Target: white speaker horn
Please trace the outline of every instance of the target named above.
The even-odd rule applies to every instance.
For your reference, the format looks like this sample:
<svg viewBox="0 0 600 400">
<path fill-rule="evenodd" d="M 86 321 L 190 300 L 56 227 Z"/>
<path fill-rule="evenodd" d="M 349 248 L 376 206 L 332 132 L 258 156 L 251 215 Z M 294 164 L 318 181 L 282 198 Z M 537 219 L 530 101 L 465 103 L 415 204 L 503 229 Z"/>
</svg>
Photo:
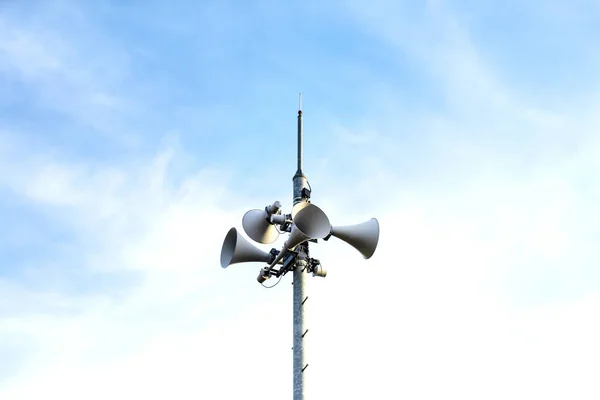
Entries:
<svg viewBox="0 0 600 400">
<path fill-rule="evenodd" d="M 246 240 L 237 230 L 236 228 L 231 228 L 227 234 L 222 247 L 221 256 L 221 264 L 222 268 L 226 268 L 232 264 L 246 262 L 259 262 L 268 263 L 272 260 L 272 255 L 259 249 Z"/>
<path fill-rule="evenodd" d="M 290 250 L 296 246 L 308 240 L 315 239 L 321 239 L 325 237 L 330 233 L 331 225 L 327 216 L 320 208 L 313 204 L 307 203 L 298 211 L 292 219 L 293 223 L 290 235 L 286 241 L 285 247 Z"/>
<path fill-rule="evenodd" d="M 331 235 L 348 243 L 361 253 L 365 259 L 369 259 L 374 253 L 378 245 L 379 233 L 379 224 L 376 218 L 372 218 L 371 220 L 360 224 L 345 226 L 341 226 L 331 227 Z"/>
<path fill-rule="evenodd" d="M 308 203 L 300 210 L 297 213 L 293 218 L 293 223 L 290 235 L 284 244 L 282 250 L 271 264 L 270 267 L 272 267 L 282 259 L 287 252 L 303 242 L 313 239 L 322 239 L 330 234 L 331 226 L 330 222 L 326 214 L 318 207 L 313 204 Z"/>
<path fill-rule="evenodd" d="M 257 209 L 246 212 L 242 219 L 242 225 L 245 232 L 251 239 L 257 242 L 265 244 L 273 243 L 278 238 L 279 233 L 275 226 L 270 221 L 270 214 L 264 209 Z"/>
</svg>

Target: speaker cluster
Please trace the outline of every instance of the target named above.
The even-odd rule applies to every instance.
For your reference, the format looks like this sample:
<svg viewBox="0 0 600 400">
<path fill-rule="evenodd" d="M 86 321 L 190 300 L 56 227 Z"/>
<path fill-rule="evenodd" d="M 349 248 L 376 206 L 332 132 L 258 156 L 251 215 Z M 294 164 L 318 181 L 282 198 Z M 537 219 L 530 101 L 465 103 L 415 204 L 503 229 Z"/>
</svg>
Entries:
<svg viewBox="0 0 600 400">
<path fill-rule="evenodd" d="M 256 209 L 246 212 L 242 219 L 243 230 L 250 239 L 261 244 L 270 244 L 276 241 L 281 234 L 289 234 L 281 250 L 273 249 L 269 252 L 261 250 L 244 238 L 236 228 L 231 228 L 225 238 L 221 252 L 221 265 L 223 269 L 233 264 L 248 262 L 261 262 L 269 265 L 262 269 L 258 279 L 260 283 L 272 276 L 280 276 L 292 270 L 298 254 L 296 250 L 298 246 L 309 241 L 315 242 L 320 239 L 327 241 L 332 236 L 342 240 L 350 245 L 360 252 L 365 259 L 369 259 L 375 252 L 379 238 L 379 224 L 376 218 L 356 225 L 340 226 L 332 226 L 325 212 L 307 200 L 303 200 L 293 207 L 291 214 L 282 214 L 281 209 L 281 203 L 277 201 L 263 209 Z M 325 277 L 327 273 L 321 266 L 319 261 L 311 258 L 306 261 L 306 269 L 315 276 Z"/>
</svg>

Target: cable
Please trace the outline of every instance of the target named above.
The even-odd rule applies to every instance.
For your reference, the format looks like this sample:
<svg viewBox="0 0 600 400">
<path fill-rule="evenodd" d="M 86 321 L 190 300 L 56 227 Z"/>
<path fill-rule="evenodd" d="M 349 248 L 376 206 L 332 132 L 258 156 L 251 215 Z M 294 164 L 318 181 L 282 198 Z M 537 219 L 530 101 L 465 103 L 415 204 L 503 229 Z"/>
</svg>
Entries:
<svg viewBox="0 0 600 400">
<path fill-rule="evenodd" d="M 312 188 L 308 180 L 306 180 L 306 182 L 309 187 L 310 192 L 312 193 Z"/>
<path fill-rule="evenodd" d="M 261 283 L 262 286 L 268 289 L 275 287 L 276 285 L 280 283 L 281 280 L 283 275 L 280 275 L 278 280 L 274 285 L 268 286 L 264 285 L 264 283 Z"/>
</svg>

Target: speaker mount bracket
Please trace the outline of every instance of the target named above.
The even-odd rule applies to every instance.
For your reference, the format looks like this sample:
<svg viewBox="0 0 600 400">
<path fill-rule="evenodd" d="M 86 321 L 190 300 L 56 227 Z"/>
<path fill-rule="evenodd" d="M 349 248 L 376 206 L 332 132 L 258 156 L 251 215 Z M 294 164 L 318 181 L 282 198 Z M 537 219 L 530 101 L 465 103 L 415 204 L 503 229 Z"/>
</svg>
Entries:
<svg viewBox="0 0 600 400">
<path fill-rule="evenodd" d="M 296 260 L 296 259 L 299 253 L 290 251 L 288 255 L 285 258 L 282 265 L 276 273 L 277 278 L 278 277 L 284 275 L 288 272 L 292 270 Z"/>
<path fill-rule="evenodd" d="M 281 263 L 281 267 L 277 268 L 274 267 L 270 268 L 266 267 L 262 269 L 260 274 L 264 279 L 268 279 L 274 276 L 278 278 L 293 270 L 296 260 L 298 256 L 298 252 L 290 250 L 288 252 L 284 257 Z M 273 256 L 272 261 L 279 255 L 280 251 L 274 248 L 269 252 Z"/>
<path fill-rule="evenodd" d="M 327 276 L 327 271 L 323 268 L 320 262 L 320 260 L 312 258 L 309 258 L 308 261 L 307 271 L 308 273 L 312 273 L 313 276 L 323 277 L 323 278 Z"/>
<path fill-rule="evenodd" d="M 280 230 L 283 232 L 291 232 L 291 228 L 293 223 L 291 214 L 285 214 L 285 220 L 284 222 L 280 224 Z"/>
<path fill-rule="evenodd" d="M 310 199 L 311 195 L 311 190 L 308 188 L 302 188 L 301 192 L 302 198 L 302 199 L 307 201 Z"/>
</svg>

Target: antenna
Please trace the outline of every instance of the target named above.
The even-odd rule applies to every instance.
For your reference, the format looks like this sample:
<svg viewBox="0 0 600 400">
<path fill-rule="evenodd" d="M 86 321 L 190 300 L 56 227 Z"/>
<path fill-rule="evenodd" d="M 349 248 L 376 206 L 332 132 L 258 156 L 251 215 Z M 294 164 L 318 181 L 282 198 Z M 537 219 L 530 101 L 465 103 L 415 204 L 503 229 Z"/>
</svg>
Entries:
<svg viewBox="0 0 600 400">
<path fill-rule="evenodd" d="M 297 134 L 298 138 L 297 157 L 297 174 L 302 175 L 302 160 L 303 156 L 302 149 L 303 132 L 302 113 L 302 95 L 300 92 L 299 96 L 299 100 L 298 121 Z"/>
<path fill-rule="evenodd" d="M 253 241 L 266 244 L 274 242 L 281 233 L 290 233 L 281 250 L 273 249 L 267 253 L 255 247 L 249 242 L 234 228 L 230 229 L 224 241 L 221 253 L 221 265 L 224 269 L 233 264 L 249 262 L 262 262 L 268 264 L 260 270 L 257 281 L 262 284 L 272 277 L 280 278 L 292 271 L 293 280 L 293 400 L 303 400 L 305 376 L 307 367 L 304 356 L 304 343 L 308 332 L 304 323 L 304 306 L 308 298 L 305 293 L 307 273 L 312 273 L 313 277 L 326 277 L 327 272 L 321 265 L 320 261 L 309 256 L 309 242 L 318 243 L 319 238 L 326 241 L 332 236 L 344 241 L 359 251 L 364 259 L 369 259 L 375 251 L 379 240 L 379 224 L 376 218 L 360 224 L 344 226 L 332 226 L 325 212 L 311 202 L 311 188 L 302 170 L 303 119 L 302 110 L 302 96 L 300 92 L 297 122 L 297 170 L 293 178 L 293 207 L 290 214 L 283 213 L 281 204 L 278 200 L 262 209 L 249 210 L 244 216 L 242 223 L 244 231 Z"/>
</svg>

